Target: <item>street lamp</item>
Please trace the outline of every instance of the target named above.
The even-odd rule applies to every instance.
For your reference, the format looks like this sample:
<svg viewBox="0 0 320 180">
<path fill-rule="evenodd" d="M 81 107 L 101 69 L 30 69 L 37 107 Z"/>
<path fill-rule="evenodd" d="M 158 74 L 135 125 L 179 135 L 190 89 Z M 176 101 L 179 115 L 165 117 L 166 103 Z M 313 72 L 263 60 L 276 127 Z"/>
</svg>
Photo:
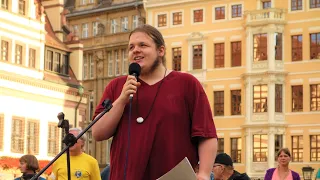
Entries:
<svg viewBox="0 0 320 180">
<path fill-rule="evenodd" d="M 304 180 L 312 180 L 312 176 L 314 169 L 312 167 L 308 166 L 307 167 L 303 167 L 302 170 Z"/>
</svg>

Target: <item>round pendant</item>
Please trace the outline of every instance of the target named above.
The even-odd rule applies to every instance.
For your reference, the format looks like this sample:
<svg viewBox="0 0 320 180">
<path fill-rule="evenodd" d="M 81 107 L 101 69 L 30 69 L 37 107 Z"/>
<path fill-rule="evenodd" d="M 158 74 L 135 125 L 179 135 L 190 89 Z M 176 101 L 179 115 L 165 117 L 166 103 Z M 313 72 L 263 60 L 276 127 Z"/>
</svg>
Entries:
<svg viewBox="0 0 320 180">
<path fill-rule="evenodd" d="M 138 123 L 142 123 L 144 120 L 142 117 L 138 117 L 137 120 Z"/>
</svg>

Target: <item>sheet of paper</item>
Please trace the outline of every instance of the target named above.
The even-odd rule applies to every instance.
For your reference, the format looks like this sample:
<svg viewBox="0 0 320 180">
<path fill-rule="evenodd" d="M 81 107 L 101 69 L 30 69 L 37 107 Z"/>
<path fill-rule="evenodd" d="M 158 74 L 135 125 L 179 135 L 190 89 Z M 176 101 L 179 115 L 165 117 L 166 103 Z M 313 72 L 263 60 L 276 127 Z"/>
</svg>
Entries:
<svg viewBox="0 0 320 180">
<path fill-rule="evenodd" d="M 188 159 L 185 157 L 181 162 L 168 172 L 164 175 L 157 179 L 158 180 L 197 180 L 196 175 Z"/>
</svg>

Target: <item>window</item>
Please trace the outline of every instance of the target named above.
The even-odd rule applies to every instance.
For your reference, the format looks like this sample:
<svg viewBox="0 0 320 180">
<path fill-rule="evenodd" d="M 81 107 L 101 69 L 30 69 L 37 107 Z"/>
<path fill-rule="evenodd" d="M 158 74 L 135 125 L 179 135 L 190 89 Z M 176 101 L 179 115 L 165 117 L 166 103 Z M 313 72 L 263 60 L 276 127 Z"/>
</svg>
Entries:
<svg viewBox="0 0 320 180">
<path fill-rule="evenodd" d="M 218 146 L 217 153 L 224 153 L 224 138 L 218 138 Z"/>
<path fill-rule="evenodd" d="M 234 163 L 241 163 L 241 156 L 242 142 L 241 138 L 231 138 L 231 158 Z"/>
<path fill-rule="evenodd" d="M 4 116 L 0 114 L 0 151 L 3 151 L 4 143 Z"/>
<path fill-rule="evenodd" d="M 173 25 L 181 25 L 182 23 L 182 12 L 177 12 L 173 13 Z"/>
<path fill-rule="evenodd" d="M 165 14 L 160 14 L 162 15 L 158 15 L 158 27 L 163 27 L 167 26 L 167 15 Z"/>
<path fill-rule="evenodd" d="M 275 38 L 275 44 L 276 42 L 275 49 L 275 60 L 282 60 L 282 33 L 275 33 L 276 37 Z"/>
<path fill-rule="evenodd" d="M 267 60 L 267 34 L 256 34 L 255 36 L 254 34 L 253 41 L 254 47 L 253 51 L 254 57 L 254 61 L 260 61 Z"/>
<path fill-rule="evenodd" d="M 122 55 L 122 74 L 127 74 L 128 68 L 129 67 L 128 63 L 127 54 L 127 50 L 126 49 L 122 49 L 121 51 Z"/>
<path fill-rule="evenodd" d="M 241 115 L 241 90 L 231 90 L 231 115 Z"/>
<path fill-rule="evenodd" d="M 70 73 L 68 73 L 69 67 L 69 56 L 65 54 L 63 54 L 62 57 L 62 62 L 60 68 L 60 73 L 67 75 Z"/>
<path fill-rule="evenodd" d="M 36 67 L 36 50 L 31 48 L 29 48 L 29 67 L 34 68 Z"/>
<path fill-rule="evenodd" d="M 124 32 L 128 31 L 128 17 L 125 17 L 121 18 L 121 31 Z"/>
<path fill-rule="evenodd" d="M 55 123 L 49 123 L 48 128 L 48 156 L 54 156 L 58 154 L 59 150 L 59 130 Z"/>
<path fill-rule="evenodd" d="M 282 97 L 283 99 L 282 90 L 282 84 L 275 84 L 275 112 L 282 112 Z"/>
<path fill-rule="evenodd" d="M 133 18 L 132 28 L 134 29 L 139 26 L 138 25 L 139 20 L 138 15 L 134 15 Z"/>
<path fill-rule="evenodd" d="M 94 0 L 89 0 L 88 3 L 90 4 L 94 3 Z"/>
<path fill-rule="evenodd" d="M 117 50 L 114 51 L 115 61 L 115 75 L 120 75 L 120 66 L 119 51 Z"/>
<path fill-rule="evenodd" d="M 263 9 L 266 9 L 271 8 L 271 1 L 265 1 L 261 3 L 263 4 L 262 5 Z"/>
<path fill-rule="evenodd" d="M 109 52 L 107 53 L 108 63 L 108 76 L 113 76 L 113 61 L 111 56 L 111 52 Z"/>
<path fill-rule="evenodd" d="M 86 0 L 80 0 L 80 5 L 85 5 L 86 4 Z"/>
<path fill-rule="evenodd" d="M 93 55 L 92 54 L 88 54 L 89 66 L 89 75 L 90 79 L 93 79 L 94 77 L 94 62 Z"/>
<path fill-rule="evenodd" d="M 231 53 L 232 51 L 231 58 L 231 62 L 232 60 L 231 65 L 232 67 L 241 66 L 241 41 L 237 41 L 239 42 L 231 42 Z"/>
<path fill-rule="evenodd" d="M 173 65 L 173 70 L 177 71 L 181 71 L 181 47 L 176 47 L 178 48 L 172 48 L 173 58 L 172 57 L 173 61 L 171 62 L 173 63 L 172 67 Z"/>
<path fill-rule="evenodd" d="M 79 30 L 78 25 L 74 25 L 72 26 L 73 32 L 76 36 L 79 36 Z"/>
<path fill-rule="evenodd" d="M 319 111 L 320 109 L 320 84 L 316 84 L 314 85 L 310 85 L 310 110 L 313 111 Z"/>
<path fill-rule="evenodd" d="M 9 46 L 9 43 L 6 41 L 2 40 L 1 43 L 1 60 L 6 61 L 8 61 L 8 57 L 9 51 L 8 53 L 9 49 L 8 50 Z"/>
<path fill-rule="evenodd" d="M 214 94 L 214 115 L 217 116 L 223 116 L 224 114 L 224 91 L 215 91 Z"/>
<path fill-rule="evenodd" d="M 22 46 L 17 44 L 16 46 L 15 61 L 16 64 L 22 64 L 22 55 L 23 57 L 22 50 L 23 50 Z"/>
<path fill-rule="evenodd" d="M 202 45 L 194 45 L 193 48 L 193 69 L 202 69 Z"/>
<path fill-rule="evenodd" d="M 93 120 L 94 110 L 94 98 L 93 91 L 90 95 L 90 99 L 89 100 L 90 102 L 89 107 L 90 105 L 89 110 L 89 122 Z"/>
<path fill-rule="evenodd" d="M 320 8 L 320 0 L 310 0 L 310 8 Z"/>
<path fill-rule="evenodd" d="M 27 123 L 27 146 L 28 154 L 39 154 L 39 122 L 37 121 L 28 120 Z"/>
<path fill-rule="evenodd" d="M 302 35 L 295 35 L 291 37 L 292 41 L 292 61 L 301 61 L 302 59 Z"/>
<path fill-rule="evenodd" d="M 232 5 L 232 18 L 235 18 L 243 16 L 242 15 L 242 5 L 240 4 L 238 5 Z"/>
<path fill-rule="evenodd" d="M 314 34 L 310 34 L 310 59 L 320 59 L 320 33 L 312 33 Z M 320 1 L 319 4 L 320 6 Z"/>
<path fill-rule="evenodd" d="M 193 13 L 193 22 L 195 23 L 199 22 L 203 22 L 203 9 L 198 9 L 200 10 L 194 10 Z"/>
<path fill-rule="evenodd" d="M 88 24 L 86 23 L 84 24 L 82 24 L 82 38 L 87 38 L 88 36 Z"/>
<path fill-rule="evenodd" d="M 1 0 L 1 8 L 7 9 L 8 11 L 8 0 Z"/>
<path fill-rule="evenodd" d="M 11 151 L 15 153 L 19 153 L 23 154 L 24 152 L 24 137 L 25 119 L 21 117 L 13 117 L 12 120 L 11 137 Z"/>
<path fill-rule="evenodd" d="M 303 162 L 303 136 L 301 135 L 297 136 L 293 136 L 291 137 L 292 143 L 292 161 L 295 162 Z"/>
<path fill-rule="evenodd" d="M 93 22 L 92 24 L 92 28 L 93 36 L 96 36 L 98 33 L 98 24 L 100 23 L 96 22 Z"/>
<path fill-rule="evenodd" d="M 45 69 L 48 70 L 52 71 L 53 69 L 52 70 L 53 62 L 53 51 L 48 50 L 47 52 L 47 56 L 46 60 Z"/>
<path fill-rule="evenodd" d="M 19 14 L 24 15 L 25 15 L 25 1 L 23 0 L 19 0 Z"/>
<path fill-rule="evenodd" d="M 310 161 L 320 161 L 320 135 L 310 135 Z"/>
<path fill-rule="evenodd" d="M 87 79 L 88 77 L 88 62 L 87 55 L 83 55 L 83 79 Z"/>
<path fill-rule="evenodd" d="M 225 19 L 225 7 L 216 7 L 215 10 L 215 20 Z"/>
<path fill-rule="evenodd" d="M 116 19 L 112 19 L 111 22 L 111 30 L 110 30 L 112 34 L 117 33 L 117 23 Z"/>
<path fill-rule="evenodd" d="M 267 112 L 267 104 L 268 86 L 266 85 L 256 85 L 254 86 L 253 87 L 254 92 L 253 101 L 253 111 L 254 113 L 261 112 Z"/>
<path fill-rule="evenodd" d="M 298 85 L 296 86 L 292 86 L 292 112 L 299 112 L 303 111 L 303 87 L 302 85 Z"/>
<path fill-rule="evenodd" d="M 61 51 L 55 51 L 52 49 L 47 49 L 46 52 L 45 66 L 45 70 L 51 71 L 65 75 L 68 75 L 69 61 L 69 54 L 65 54 L 65 52 Z"/>
<path fill-rule="evenodd" d="M 303 7 L 302 3 L 302 0 L 291 0 L 291 11 L 302 10 L 302 5 Z"/>
<path fill-rule="evenodd" d="M 275 137 L 275 160 L 277 160 L 277 154 L 280 149 L 283 148 L 283 135 L 280 135 L 276 134 Z"/>
<path fill-rule="evenodd" d="M 253 135 L 253 162 L 267 162 L 268 148 L 268 136 L 265 134 L 261 134 L 263 135 Z"/>
<path fill-rule="evenodd" d="M 60 72 L 60 68 L 61 54 L 57 52 L 53 53 L 55 54 L 53 64 L 53 70 L 54 72 L 58 72 L 59 73 Z"/>
<path fill-rule="evenodd" d="M 219 68 L 224 67 L 224 43 L 219 43 L 214 45 L 215 51 L 215 68 Z"/>
</svg>

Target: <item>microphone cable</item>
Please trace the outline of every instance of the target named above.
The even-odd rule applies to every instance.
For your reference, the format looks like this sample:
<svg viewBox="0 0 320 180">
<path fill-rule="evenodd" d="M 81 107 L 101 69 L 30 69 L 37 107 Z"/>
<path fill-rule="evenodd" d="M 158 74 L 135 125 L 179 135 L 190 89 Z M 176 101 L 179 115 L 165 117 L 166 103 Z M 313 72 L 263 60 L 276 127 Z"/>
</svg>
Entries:
<svg viewBox="0 0 320 180">
<path fill-rule="evenodd" d="M 124 180 L 126 180 L 126 175 L 127 175 L 126 171 L 128 163 L 128 156 L 130 144 L 130 138 L 131 122 L 132 108 L 132 104 L 133 98 L 134 97 L 130 96 L 129 101 L 129 111 L 128 126 L 128 140 L 126 154 L 125 160 L 124 171 Z"/>
</svg>

